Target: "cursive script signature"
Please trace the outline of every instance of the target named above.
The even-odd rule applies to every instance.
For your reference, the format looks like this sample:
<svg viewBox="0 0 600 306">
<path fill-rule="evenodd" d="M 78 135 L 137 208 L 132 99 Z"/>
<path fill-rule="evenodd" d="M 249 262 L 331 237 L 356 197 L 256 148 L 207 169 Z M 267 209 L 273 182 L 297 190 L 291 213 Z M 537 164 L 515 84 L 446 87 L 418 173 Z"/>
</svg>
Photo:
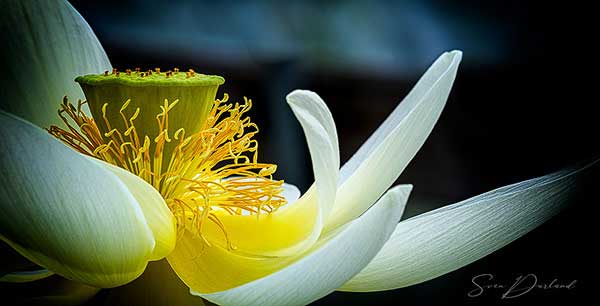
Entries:
<svg viewBox="0 0 600 306">
<path fill-rule="evenodd" d="M 556 278 L 553 279 L 549 282 L 541 282 L 536 275 L 532 273 L 525 275 L 520 275 L 512 282 L 503 283 L 495 280 L 493 274 L 481 274 L 472 278 L 472 284 L 476 287 L 467 293 L 468 296 L 474 298 L 483 295 L 486 290 L 494 289 L 498 290 L 503 294 L 499 295 L 501 299 L 508 299 L 520 297 L 536 289 L 541 290 L 559 289 L 566 290 L 570 290 L 574 288 L 578 280 L 566 281 L 561 281 Z"/>
</svg>

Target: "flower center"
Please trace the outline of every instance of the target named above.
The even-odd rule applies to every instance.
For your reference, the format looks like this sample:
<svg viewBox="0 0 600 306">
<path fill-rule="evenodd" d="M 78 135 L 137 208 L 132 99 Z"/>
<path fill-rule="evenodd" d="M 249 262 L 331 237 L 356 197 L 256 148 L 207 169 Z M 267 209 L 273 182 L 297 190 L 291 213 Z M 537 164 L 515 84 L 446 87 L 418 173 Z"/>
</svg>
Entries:
<svg viewBox="0 0 600 306">
<path fill-rule="evenodd" d="M 251 100 L 244 98 L 244 103 L 228 103 L 227 93 L 223 99 L 215 99 L 217 89 L 224 81 L 222 77 L 199 75 L 192 71 L 185 73 L 175 71 L 160 72 L 159 68 L 152 72 L 142 72 L 137 69 L 122 74 L 115 70 L 110 74 L 90 75 L 76 78 L 88 99 L 73 106 L 65 96 L 58 113 L 68 129 L 52 126 L 47 131 L 79 152 L 118 166 L 139 176 L 160 192 L 177 220 L 179 234 L 188 229 L 202 237 L 202 224 L 208 220 L 218 225 L 227 236 L 226 230 L 219 220 L 217 212 L 233 214 L 251 214 L 270 213 L 287 202 L 281 194 L 283 181 L 275 181 L 272 177 L 277 165 L 258 162 L 258 142 L 254 137 L 259 131 L 257 125 L 246 116 L 252 105 Z M 82 109 L 87 103 L 93 116 L 88 117 Z"/>
</svg>

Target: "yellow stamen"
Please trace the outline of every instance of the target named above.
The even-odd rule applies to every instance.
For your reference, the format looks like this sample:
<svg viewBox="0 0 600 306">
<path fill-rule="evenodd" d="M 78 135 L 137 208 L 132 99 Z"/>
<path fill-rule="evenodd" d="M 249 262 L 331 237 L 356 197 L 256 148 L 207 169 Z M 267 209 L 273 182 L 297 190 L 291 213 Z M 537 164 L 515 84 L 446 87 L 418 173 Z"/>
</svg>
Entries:
<svg viewBox="0 0 600 306">
<path fill-rule="evenodd" d="M 102 118 L 108 129 L 103 138 L 94 120 L 81 110 L 86 101 L 79 101 L 76 109 L 65 97 L 58 113 L 68 129 L 51 126 L 48 131 L 63 142 L 82 153 L 121 167 L 141 177 L 161 193 L 176 218 L 180 234 L 185 228 L 202 236 L 202 224 L 208 220 L 220 227 L 227 237 L 226 230 L 218 218 L 218 212 L 233 214 L 259 214 L 273 212 L 287 202 L 281 194 L 283 181 L 274 181 L 272 177 L 277 165 L 258 162 L 258 142 L 253 138 L 259 130 L 246 114 L 252 106 L 251 100 L 244 98 L 244 103 L 227 104 L 228 97 L 226 93 L 222 100 L 216 100 L 200 131 L 188 136 L 183 127 L 171 132 L 169 124 L 169 113 L 176 107 L 178 100 L 171 102 L 165 100 L 156 117 L 159 133 L 153 137 L 142 135 L 136 130 L 135 121 L 141 111 L 139 107 L 129 112 L 130 100 L 125 101 L 119 111 L 125 128 L 122 132 L 113 126 L 107 116 L 108 102 L 102 106 Z M 177 143 L 170 156 L 163 156 L 165 143 Z M 163 164 L 169 165 L 164 169 Z"/>
</svg>

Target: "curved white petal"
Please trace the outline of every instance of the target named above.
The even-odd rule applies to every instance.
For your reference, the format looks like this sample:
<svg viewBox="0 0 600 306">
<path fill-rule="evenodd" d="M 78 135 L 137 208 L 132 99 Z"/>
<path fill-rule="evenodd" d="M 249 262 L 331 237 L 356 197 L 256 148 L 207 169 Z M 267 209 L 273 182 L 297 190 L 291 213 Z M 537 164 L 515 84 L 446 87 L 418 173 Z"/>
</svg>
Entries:
<svg viewBox="0 0 600 306">
<path fill-rule="evenodd" d="M 111 287 L 129 282 L 141 274 L 154 250 L 155 244 L 153 234 L 137 201 L 118 177 L 67 147 L 44 131 L 22 120 L 0 110 L 0 163 L 3 173 L 0 177 L 0 238 L 26 258 L 39 265 L 67 278 L 99 287 Z"/>
<path fill-rule="evenodd" d="M 412 186 L 407 184 L 392 189 L 387 193 L 363 215 L 336 231 L 331 232 L 320 240 L 308 254 L 299 254 L 300 259 L 288 266 L 276 272 L 257 280 L 229 290 L 208 294 L 194 293 L 220 305 L 242 305 L 246 306 L 259 305 L 263 306 L 274 305 L 280 306 L 291 305 L 305 305 L 326 295 L 333 291 L 363 268 L 372 258 L 386 241 L 400 218 Z"/>
<path fill-rule="evenodd" d="M 315 177 L 315 182 L 319 204 L 321 211 L 323 220 L 326 220 L 331 210 L 335 200 L 338 180 L 338 175 L 340 162 L 339 151 L 339 144 L 335 124 L 332 115 L 324 102 L 316 93 L 305 90 L 296 90 L 287 95 L 287 101 L 303 128 L 307 141 L 311 157 L 313 170 Z"/>
<path fill-rule="evenodd" d="M 0 71 L 2 71 L 2 90 L 0 90 L 0 108 L 26 119 L 41 127 L 47 127 L 52 124 L 62 124 L 56 113 L 62 99 L 66 94 L 72 102 L 85 98 L 74 78 L 80 75 L 110 70 L 111 65 L 100 43 L 87 23 L 68 2 L 61 0 L 10 0 L 0 3 L 0 34 L 3 44 L 0 50 Z"/>
<path fill-rule="evenodd" d="M 34 281 L 42 279 L 50 276 L 54 274 L 54 273 L 46 269 L 40 269 L 42 270 L 23 271 L 19 271 L 6 274 L 0 277 L 0 282 L 8 282 L 21 283 Z"/>
<path fill-rule="evenodd" d="M 327 222 L 325 231 L 333 229 L 353 219 L 363 212 L 387 190 L 399 176 L 423 144 L 433 128 L 441 113 L 453 84 L 462 55 L 459 50 L 442 54 L 427 71 L 407 96 L 374 133 L 342 168 L 340 172 L 339 187 L 336 200 L 331 217 Z"/>
<path fill-rule="evenodd" d="M 127 188 L 128 191 L 134 196 L 141 208 L 147 223 L 152 231 L 155 242 L 155 246 L 150 260 L 159 260 L 166 257 L 175 247 L 176 239 L 176 220 L 160 194 L 154 187 L 147 183 L 137 176 L 121 168 L 90 157 L 90 160 L 106 168 L 116 175 Z"/>
<path fill-rule="evenodd" d="M 569 195 L 574 190 L 577 174 L 588 166 L 579 169 L 562 171 L 500 188 L 463 201 L 409 219 L 399 223 L 390 239 L 369 265 L 351 280 L 339 289 L 343 291 L 378 291 L 398 288 L 420 283 L 455 270 L 487 255 L 515 240 L 541 224 L 557 213 L 569 203 Z"/>
</svg>

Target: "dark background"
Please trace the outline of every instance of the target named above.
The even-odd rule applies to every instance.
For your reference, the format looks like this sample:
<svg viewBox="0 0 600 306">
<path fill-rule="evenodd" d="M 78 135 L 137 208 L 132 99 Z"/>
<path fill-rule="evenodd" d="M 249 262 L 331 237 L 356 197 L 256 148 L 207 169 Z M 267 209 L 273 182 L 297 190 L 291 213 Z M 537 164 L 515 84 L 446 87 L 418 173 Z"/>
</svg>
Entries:
<svg viewBox="0 0 600 306">
<path fill-rule="evenodd" d="M 279 164 L 279 176 L 305 190 L 312 181 L 310 161 L 301 131 L 284 101 L 286 93 L 297 88 L 315 90 L 326 101 L 337 123 L 342 161 L 346 161 L 403 98 L 433 60 L 445 50 L 463 49 L 463 61 L 446 108 L 430 137 L 397 182 L 415 184 L 405 218 L 442 205 L 453 203 L 498 187 L 548 173 L 600 154 L 597 103 L 596 33 L 585 13 L 589 9 L 574 2 L 556 4 L 521 1 L 442 1 L 306 2 L 296 3 L 260 1 L 250 3 L 203 1 L 109 1 L 70 1 L 92 26 L 115 68 L 192 68 L 205 74 L 219 74 L 227 79 L 219 94 L 226 92 L 236 100 L 248 95 L 255 103 L 251 116 L 260 127 L 261 159 Z M 590 179 L 571 207 L 550 221 L 506 247 L 468 266 L 433 280 L 403 289 L 374 293 L 333 293 L 313 305 L 476 305 L 559 304 L 580 305 L 594 290 L 596 225 L 593 219 L 598 201 L 591 186 L 599 180 Z M 556 278 L 563 282 L 578 280 L 573 290 L 534 291 L 518 299 L 500 300 L 501 291 L 487 291 L 482 298 L 468 298 L 472 276 L 490 272 L 500 281 L 511 282 L 521 274 L 535 273 L 543 284 Z"/>
</svg>

